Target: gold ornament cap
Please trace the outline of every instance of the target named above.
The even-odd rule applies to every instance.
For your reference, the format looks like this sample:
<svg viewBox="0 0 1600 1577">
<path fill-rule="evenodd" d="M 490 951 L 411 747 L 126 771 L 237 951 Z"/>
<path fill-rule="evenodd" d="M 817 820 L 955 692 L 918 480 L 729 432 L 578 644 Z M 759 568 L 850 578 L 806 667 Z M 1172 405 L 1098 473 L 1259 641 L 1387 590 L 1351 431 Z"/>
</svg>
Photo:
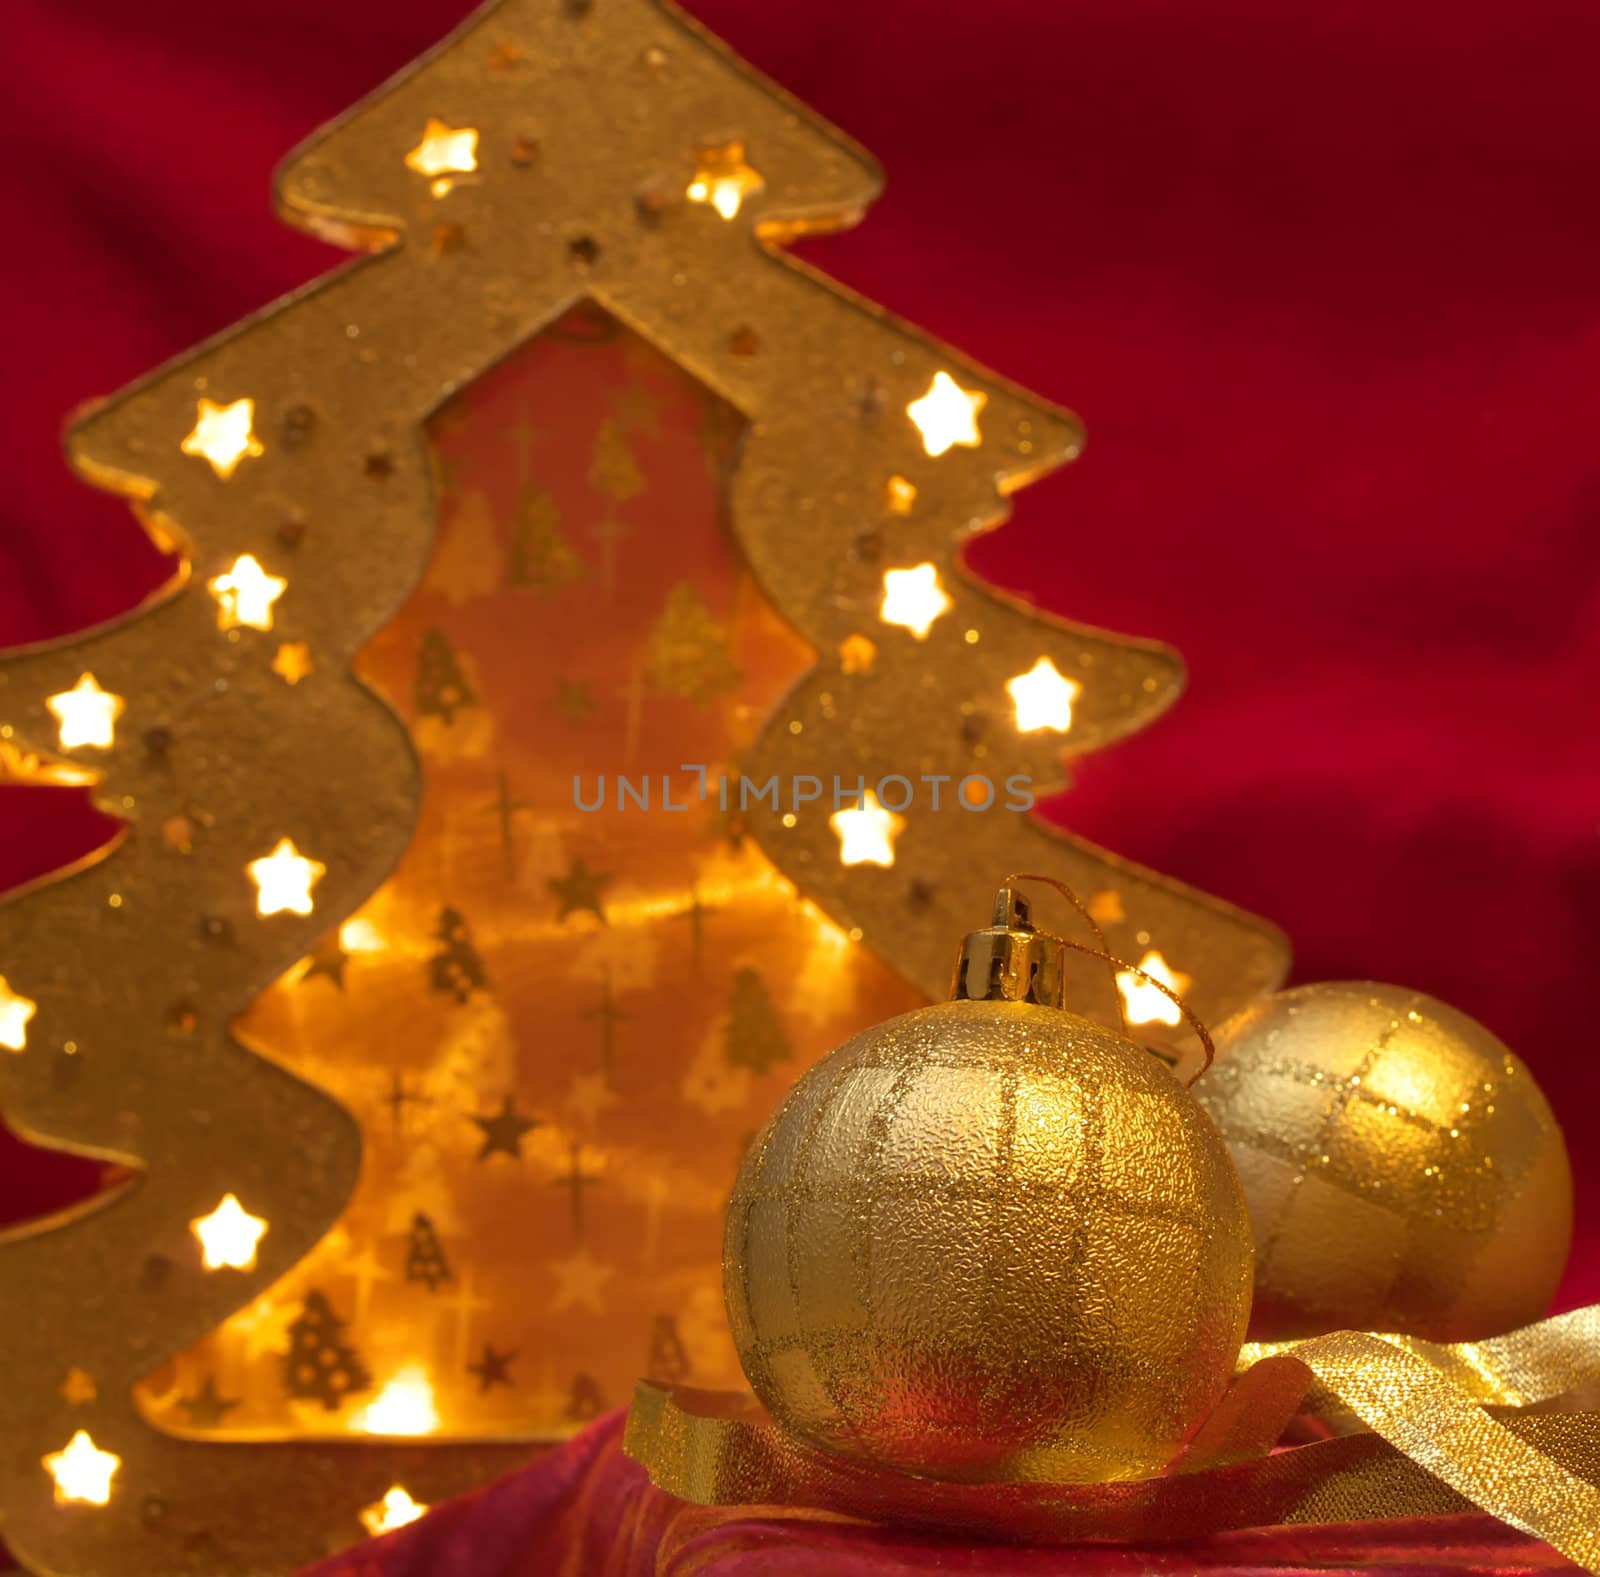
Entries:
<svg viewBox="0 0 1600 1577">
<path fill-rule="evenodd" d="M 962 943 L 953 974 L 950 996 L 952 1000 L 1024 1002 L 1057 1008 L 1064 1007 L 1064 941 L 1033 926 L 1028 900 L 1008 884 L 997 890 L 991 926 L 968 933 Z"/>
</svg>

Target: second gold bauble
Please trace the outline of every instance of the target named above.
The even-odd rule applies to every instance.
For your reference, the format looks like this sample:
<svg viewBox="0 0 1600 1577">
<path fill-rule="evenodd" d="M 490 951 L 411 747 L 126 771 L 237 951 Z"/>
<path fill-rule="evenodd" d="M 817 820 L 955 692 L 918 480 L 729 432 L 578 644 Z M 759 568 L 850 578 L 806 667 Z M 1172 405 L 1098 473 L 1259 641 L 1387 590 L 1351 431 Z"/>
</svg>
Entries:
<svg viewBox="0 0 1600 1577">
<path fill-rule="evenodd" d="M 1124 1037 L 1059 1008 L 1025 1001 L 958 1000 L 911 1012 L 846 1041 L 805 1075 L 751 1145 L 728 1210 L 724 1273 L 732 1328 L 750 1384 L 781 1426 L 824 1447 L 884 1466 L 955 1480 L 1086 1482 L 1154 1474 L 1226 1388 L 1248 1316 L 1251 1276 L 1249 1232 L 1239 1183 L 1216 1130 L 1167 1070 Z"/>
<path fill-rule="evenodd" d="M 1403 1332 L 1441 1341 L 1480 1339 L 1530 1323 L 1546 1312 L 1566 1261 L 1572 1229 L 1572 1182 L 1560 1128 L 1527 1067 L 1483 1026 L 1437 999 L 1392 986 L 1361 982 L 1313 984 L 1285 992 L 1239 1012 L 1216 1030 L 1218 1063 L 1196 1086 L 1196 1093 L 1222 1130 L 1245 1185 L 1256 1242 L 1256 1293 L 1251 1335 L 1266 1339 L 1297 1337 L 1342 1327 Z"/>
</svg>

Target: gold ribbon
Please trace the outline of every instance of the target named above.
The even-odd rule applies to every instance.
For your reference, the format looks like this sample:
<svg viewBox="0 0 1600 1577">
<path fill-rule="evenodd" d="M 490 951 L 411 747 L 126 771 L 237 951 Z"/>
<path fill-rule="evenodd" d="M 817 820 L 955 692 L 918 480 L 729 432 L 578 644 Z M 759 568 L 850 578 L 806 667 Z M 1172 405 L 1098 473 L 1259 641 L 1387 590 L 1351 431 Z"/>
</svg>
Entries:
<svg viewBox="0 0 1600 1577">
<path fill-rule="evenodd" d="M 1591 1572 L 1600 1574 L 1600 1409 L 1600 1355 L 1600 1304 L 1483 1342 L 1444 1345 L 1353 1331 L 1245 1350 L 1236 1382 L 1165 1474 L 1151 1479 L 1090 1485 L 958 1484 L 919 1478 L 826 1452 L 784 1435 L 751 1396 L 640 1382 L 627 1424 L 624 1448 L 665 1492 L 700 1505 L 794 1507 L 867 1519 L 936 1526 L 1015 1541 L 1058 1542 L 1193 1537 L 1246 1528 L 1428 1516 L 1480 1509 L 1544 1541 Z M 1280 1451 L 1271 1450 L 1291 1420 L 1305 1411 L 1356 1418 L 1365 1430 Z"/>
</svg>

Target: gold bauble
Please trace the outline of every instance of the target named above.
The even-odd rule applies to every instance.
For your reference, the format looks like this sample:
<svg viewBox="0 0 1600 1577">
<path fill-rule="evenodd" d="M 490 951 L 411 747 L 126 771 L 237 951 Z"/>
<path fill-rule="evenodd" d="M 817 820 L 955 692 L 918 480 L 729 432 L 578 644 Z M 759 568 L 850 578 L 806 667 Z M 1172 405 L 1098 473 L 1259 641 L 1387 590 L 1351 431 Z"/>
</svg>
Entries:
<svg viewBox="0 0 1600 1577">
<path fill-rule="evenodd" d="M 1544 1314 L 1565 1266 L 1572 1230 L 1572 1183 L 1565 1145 L 1551 1109 L 1524 1064 L 1484 1027 L 1435 998 L 1388 985 L 1328 982 L 1290 990 L 1240 1011 L 1216 1030 L 1218 1061 L 1195 1090 L 1227 1140 L 1249 1200 L 1256 1250 L 1256 1285 L 1251 1335 L 1265 1339 L 1301 1336 L 1342 1327 L 1402 1332 L 1442 1341 L 1479 1339 L 1525 1325 Z"/>
<path fill-rule="evenodd" d="M 1123 1036 L 1056 1007 L 1029 1000 L 957 1000 L 903 1014 L 846 1041 L 803 1076 L 749 1148 L 728 1209 L 724 1264 L 728 1312 L 747 1379 L 781 1427 L 814 1443 L 878 1465 L 952 1480 L 1090 1482 L 1156 1473 L 1226 1388 L 1248 1318 L 1251 1278 L 1249 1229 L 1240 1185 L 1216 1130 L 1166 1068 Z"/>
</svg>

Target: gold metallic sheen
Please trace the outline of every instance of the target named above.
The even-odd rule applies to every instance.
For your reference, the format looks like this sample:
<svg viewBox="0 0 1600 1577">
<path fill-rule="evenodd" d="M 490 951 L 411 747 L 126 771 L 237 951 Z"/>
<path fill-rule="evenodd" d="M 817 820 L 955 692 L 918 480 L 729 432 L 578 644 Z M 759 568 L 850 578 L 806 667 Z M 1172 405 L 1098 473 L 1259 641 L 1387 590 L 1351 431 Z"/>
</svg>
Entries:
<svg viewBox="0 0 1600 1577">
<path fill-rule="evenodd" d="M 1429 1517 L 1480 1508 L 1548 1543 L 1592 1573 L 1600 1568 L 1600 1412 L 1546 1408 L 1600 1386 L 1600 1307 L 1588 1307 L 1487 1342 L 1448 1348 L 1350 1330 L 1245 1353 L 1246 1369 L 1167 1474 L 1132 1482 L 951 1485 L 895 1472 L 867 1470 L 785 1433 L 746 1395 L 686 1391 L 640 1382 L 624 1442 L 658 1487 L 699 1505 L 735 1508 L 778 1505 L 960 1530 L 970 1535 L 1038 1543 L 1112 1539 L 1132 1543 L 1197 1538 L 1230 1530 Z M 1356 1416 L 1362 1431 L 1275 1452 L 1272 1447 L 1298 1409 L 1323 1417 L 1331 1407 Z"/>
<path fill-rule="evenodd" d="M 176 1440 L 149 1424 L 132 1399 L 138 1382 L 250 1304 L 326 1238 L 362 1169 L 362 1126 L 347 1108 L 250 1048 L 229 1026 L 380 887 L 406 850 L 421 796 L 416 740 L 351 667 L 417 588 L 433 550 L 438 498 L 425 424 L 456 395 L 587 298 L 651 342 L 748 419 L 730 504 L 731 535 L 761 592 L 817 656 L 738 763 L 750 779 L 943 774 L 944 808 L 910 810 L 892 869 L 842 865 L 825 801 L 793 819 L 757 800 L 745 830 L 800 894 L 930 997 L 946 987 L 949 941 L 994 872 L 1043 864 L 1117 910 L 1110 946 L 1127 955 L 1144 932 L 1195 982 L 1187 998 L 1213 1020 L 1280 984 L 1288 949 L 1272 926 L 1022 815 L 954 804 L 953 783 L 974 770 L 1059 785 L 1063 756 L 1096 751 L 1149 724 L 1178 697 L 1183 667 L 1172 650 L 1048 616 L 967 577 L 964 542 L 1006 518 L 1011 493 L 1079 454 L 1080 423 L 778 250 L 787 239 L 855 224 L 882 186 L 872 159 L 670 7 L 643 0 L 498 0 L 291 155 L 276 178 L 276 206 L 289 222 L 366 253 L 82 413 L 68 437 L 69 462 L 86 481 L 127 498 L 151 538 L 184 558 L 174 582 L 128 617 L 0 663 L 0 765 L 36 781 L 85 782 L 127 827 L 120 841 L 0 907 L 0 973 L 36 1007 L 23 1052 L 0 1054 L 0 1095 L 9 1123 L 32 1140 L 136 1168 L 138 1180 L 82 1210 L 0 1239 L 0 1276 L 10 1301 L 0 1338 L 0 1515 L 9 1545 L 35 1571 L 285 1572 L 360 1534 L 356 1514 L 396 1483 L 434 1503 L 521 1460 L 532 1444 L 416 1443 Z M 56 1506 L 40 1462 L 82 1419 L 124 1462 L 107 1507 Z M 232 1190 L 270 1225 L 253 1269 L 199 1274 L 187 1225 Z M 88 672 L 126 703 L 113 748 L 64 761 L 46 702 Z M 311 916 L 254 914 L 243 870 L 286 836 L 324 867 Z M 941 372 L 982 397 L 980 445 L 927 454 L 906 412 Z M 220 628 L 212 582 L 245 555 L 288 580 L 270 631 Z M 1016 733 L 1005 686 L 1045 657 L 1077 684 L 1069 733 Z M 885 569 L 932 563 L 953 605 L 922 640 L 877 618 Z M 735 217 L 686 196 L 710 154 L 732 166 L 750 169 Z M 1109 1020 L 1114 1005 L 1096 964 L 1073 958 L 1074 1001 Z M 464 136 L 448 160 L 407 161 L 432 121 Z M 290 684 L 270 660 L 280 639 L 303 645 L 316 682 Z M 69 1404 L 59 1390 L 72 1367 L 93 1377 L 96 1400 Z M 194 433 L 205 407 L 231 414 L 224 444 Z M 884 519 L 891 477 L 910 510 Z"/>
<path fill-rule="evenodd" d="M 1395 1331 L 1442 1341 L 1474 1340 L 1523 1326 L 1545 1312 L 1566 1264 L 1572 1232 L 1572 1181 L 1561 1129 L 1527 1067 L 1484 1027 L 1437 999 L 1393 986 L 1358 982 L 1313 984 L 1290 990 L 1241 1011 L 1216 1029 L 1217 1062 L 1194 1090 L 1229 1144 L 1249 1202 L 1256 1247 L 1256 1292 L 1251 1334 L 1264 1339 L 1309 1335 L 1342 1327 Z"/>
<path fill-rule="evenodd" d="M 804 1076 L 750 1146 L 729 1206 L 723 1268 L 730 1320 L 748 1381 L 783 1430 L 867 1463 L 950 1480 L 1079 1483 L 1146 1476 L 1159 1470 L 1227 1387 L 1250 1307 L 1251 1254 L 1242 1194 L 1219 1136 L 1164 1067 L 1122 1036 L 1066 1011 L 1008 1001 L 955 1001 L 909 1012 L 846 1041 Z"/>
</svg>

